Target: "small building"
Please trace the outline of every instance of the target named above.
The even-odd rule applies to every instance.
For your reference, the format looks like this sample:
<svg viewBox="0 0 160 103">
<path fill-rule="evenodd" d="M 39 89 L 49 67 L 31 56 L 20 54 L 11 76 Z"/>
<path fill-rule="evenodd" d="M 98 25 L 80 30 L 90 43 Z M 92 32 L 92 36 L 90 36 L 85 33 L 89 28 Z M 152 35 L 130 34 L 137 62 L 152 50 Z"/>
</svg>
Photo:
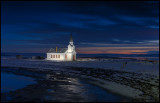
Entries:
<svg viewBox="0 0 160 103">
<path fill-rule="evenodd" d="M 76 54 L 75 47 L 73 43 L 72 34 L 71 34 L 69 43 L 68 48 L 56 48 L 58 47 L 49 49 L 49 51 L 47 53 L 47 60 L 62 61 L 75 61 L 76 59 Z"/>
<path fill-rule="evenodd" d="M 23 59 L 23 55 L 16 55 L 16 59 Z"/>
<path fill-rule="evenodd" d="M 44 57 L 40 56 L 32 56 L 32 59 L 44 59 Z"/>
</svg>

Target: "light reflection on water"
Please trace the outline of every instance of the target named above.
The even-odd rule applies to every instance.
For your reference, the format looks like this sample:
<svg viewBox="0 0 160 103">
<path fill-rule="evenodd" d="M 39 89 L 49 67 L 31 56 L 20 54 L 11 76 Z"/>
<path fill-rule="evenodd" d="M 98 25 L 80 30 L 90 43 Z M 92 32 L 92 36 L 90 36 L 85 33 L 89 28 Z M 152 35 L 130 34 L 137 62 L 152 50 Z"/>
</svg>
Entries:
<svg viewBox="0 0 160 103">
<path fill-rule="evenodd" d="M 57 88 L 52 89 L 48 89 L 48 92 L 58 94 L 56 95 L 61 95 L 63 98 L 63 100 L 60 100 L 63 102 L 68 100 L 72 101 L 85 102 L 83 101 L 88 102 L 92 102 L 90 101 L 99 102 L 116 102 L 123 101 L 127 101 L 130 99 L 114 94 L 113 94 L 109 92 L 108 92 L 102 88 L 96 86 L 88 83 L 86 80 L 82 79 L 74 78 L 69 78 L 67 77 L 63 79 L 64 82 L 69 82 L 69 84 L 65 84 L 61 83 L 57 86 Z M 54 87 L 56 86 L 52 86 L 56 84 L 53 84 L 49 87 Z M 54 95 L 51 97 L 56 98 L 58 98 Z M 60 91 L 64 91 L 62 93 L 58 92 Z M 60 81 L 58 80 L 56 79 L 55 81 Z M 77 96 L 78 93 L 78 98 Z M 61 79 L 60 82 L 61 81 L 62 81 Z"/>
<path fill-rule="evenodd" d="M 1 72 L 1 87 L 2 93 L 10 91 L 10 90 L 15 91 L 14 95 L 15 96 L 11 97 L 13 101 L 23 100 L 24 101 L 34 101 L 35 97 L 36 99 L 37 100 L 42 102 L 45 101 L 58 101 L 62 102 L 69 101 L 88 102 L 92 101 L 97 102 L 106 102 L 104 101 L 111 102 L 116 102 L 123 101 L 125 98 L 118 95 L 113 94 L 108 92 L 101 88 L 94 85 L 90 84 L 86 81 L 81 79 L 70 77 L 66 77 L 62 75 L 52 75 L 52 78 L 49 79 L 39 80 L 35 82 L 33 78 L 31 78 L 19 75 L 11 74 L 7 72 Z M 28 87 L 25 86 L 30 84 L 32 84 L 32 86 Z M 20 91 L 16 91 L 16 89 L 20 89 Z M 28 89 L 23 89 L 23 88 L 27 88 Z M 23 93 L 24 95 L 20 94 Z M 32 94 L 35 93 L 37 94 Z"/>
<path fill-rule="evenodd" d="M 3 72 L 1 72 L 1 93 L 3 93 L 16 90 L 17 89 L 23 88 L 27 85 L 31 84 L 36 83 L 33 78 L 22 76 L 9 73 Z"/>
</svg>

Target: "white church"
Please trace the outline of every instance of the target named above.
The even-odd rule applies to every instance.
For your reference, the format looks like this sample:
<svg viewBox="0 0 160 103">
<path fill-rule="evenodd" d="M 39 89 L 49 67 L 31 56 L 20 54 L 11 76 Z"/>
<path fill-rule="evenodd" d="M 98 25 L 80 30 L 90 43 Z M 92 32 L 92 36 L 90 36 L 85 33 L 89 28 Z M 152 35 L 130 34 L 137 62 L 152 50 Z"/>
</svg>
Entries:
<svg viewBox="0 0 160 103">
<path fill-rule="evenodd" d="M 71 34 L 69 43 L 68 48 L 57 48 L 57 47 L 55 48 L 51 48 L 47 53 L 47 60 L 62 61 L 76 61 L 76 54 L 75 47 L 73 43 L 72 34 Z"/>
</svg>

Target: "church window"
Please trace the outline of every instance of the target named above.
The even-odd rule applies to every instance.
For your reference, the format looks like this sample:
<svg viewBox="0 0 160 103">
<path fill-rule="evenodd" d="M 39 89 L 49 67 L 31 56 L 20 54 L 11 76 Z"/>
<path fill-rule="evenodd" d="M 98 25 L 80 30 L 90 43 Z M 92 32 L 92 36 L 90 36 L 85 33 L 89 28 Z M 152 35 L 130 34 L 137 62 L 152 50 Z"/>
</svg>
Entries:
<svg viewBox="0 0 160 103">
<path fill-rule="evenodd" d="M 57 54 L 56 57 L 57 59 Z"/>
<path fill-rule="evenodd" d="M 55 58 L 55 55 L 53 55 L 53 58 Z"/>
<path fill-rule="evenodd" d="M 52 54 L 51 57 L 52 59 Z"/>
</svg>

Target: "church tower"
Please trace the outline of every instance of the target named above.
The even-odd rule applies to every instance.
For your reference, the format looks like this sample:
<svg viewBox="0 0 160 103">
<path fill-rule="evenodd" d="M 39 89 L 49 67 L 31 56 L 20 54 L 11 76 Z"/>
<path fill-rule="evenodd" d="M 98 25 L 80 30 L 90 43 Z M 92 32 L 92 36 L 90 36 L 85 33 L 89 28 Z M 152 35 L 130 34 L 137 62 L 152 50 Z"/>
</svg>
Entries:
<svg viewBox="0 0 160 103">
<path fill-rule="evenodd" d="M 70 40 L 69 44 L 73 45 L 72 32 L 70 36 Z"/>
<path fill-rule="evenodd" d="M 75 51 L 75 47 L 73 43 L 72 34 L 71 32 L 70 39 L 68 47 L 68 52 L 74 52 Z"/>
<path fill-rule="evenodd" d="M 76 60 L 76 53 L 74 44 L 73 43 L 72 34 L 71 32 L 70 39 L 68 47 L 68 51 L 67 55 L 69 56 L 67 56 L 69 61 L 73 61 Z"/>
</svg>

